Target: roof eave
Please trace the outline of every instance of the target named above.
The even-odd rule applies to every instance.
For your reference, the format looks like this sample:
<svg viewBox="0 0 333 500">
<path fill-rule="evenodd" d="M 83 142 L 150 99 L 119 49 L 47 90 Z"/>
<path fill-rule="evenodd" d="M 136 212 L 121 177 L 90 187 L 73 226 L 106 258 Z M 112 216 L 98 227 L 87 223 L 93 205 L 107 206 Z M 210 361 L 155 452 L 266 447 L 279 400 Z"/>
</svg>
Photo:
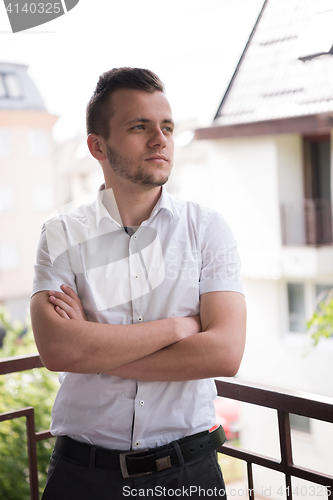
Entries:
<svg viewBox="0 0 333 500">
<path fill-rule="evenodd" d="M 316 134 L 320 135 L 329 134 L 333 128 L 333 111 L 329 113 L 294 117 L 246 123 L 242 123 L 229 125 L 222 125 L 214 124 L 209 127 L 195 129 L 195 140 L 216 139 L 238 137 L 250 137 L 263 135 L 290 134 L 294 133 L 299 134 Z"/>
<path fill-rule="evenodd" d="M 218 116 L 222 109 L 228 96 L 238 73 L 240 67 L 244 59 L 249 47 L 260 21 L 263 15 L 263 13 L 268 2 L 268 0 L 264 0 L 264 1 L 258 16 L 247 42 L 238 62 L 227 88 L 224 94 L 221 102 L 215 115 L 214 120 L 218 118 Z"/>
</svg>

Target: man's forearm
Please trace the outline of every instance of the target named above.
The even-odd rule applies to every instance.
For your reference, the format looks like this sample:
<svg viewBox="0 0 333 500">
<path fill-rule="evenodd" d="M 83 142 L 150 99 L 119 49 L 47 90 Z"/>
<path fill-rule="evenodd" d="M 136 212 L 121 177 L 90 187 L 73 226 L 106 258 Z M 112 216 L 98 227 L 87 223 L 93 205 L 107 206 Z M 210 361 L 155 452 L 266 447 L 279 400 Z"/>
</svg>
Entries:
<svg viewBox="0 0 333 500">
<path fill-rule="evenodd" d="M 47 292 L 40 292 L 41 296 L 32 298 L 31 305 L 32 324 L 37 346 L 44 364 L 48 368 L 53 371 L 67 371 L 77 373 L 103 373 L 148 356 L 153 353 L 200 331 L 199 322 L 196 317 L 188 318 L 172 318 L 131 325 L 111 325 L 72 319 L 68 320 L 60 318 L 49 302 Z"/>
<path fill-rule="evenodd" d="M 204 332 L 192 337 L 188 338 L 143 358 L 128 364 L 107 372 L 110 375 L 115 375 L 119 377 L 140 380 L 163 381 L 163 382 L 201 379 L 205 378 L 234 376 L 237 373 L 243 349 L 241 345 L 237 354 L 236 348 L 230 349 L 217 333 L 211 332 Z"/>
<path fill-rule="evenodd" d="M 182 341 L 167 347 L 146 357 L 107 372 L 107 374 L 114 375 L 119 377 L 139 380 L 160 381 L 179 381 L 200 379 L 224 376 L 233 376 L 237 373 L 240 363 L 244 348 L 243 342 L 238 342 L 231 343 L 219 333 L 212 331 L 207 331 L 188 338 Z"/>
<path fill-rule="evenodd" d="M 223 376 L 234 376 L 239 368 L 245 345 L 246 317 L 246 310 L 244 298 L 241 294 L 230 292 L 205 293 L 201 297 L 201 318 L 204 331 L 194 336 L 185 339 L 178 343 L 167 347 L 149 356 L 113 370 L 107 373 L 121 377 L 140 380 L 163 381 L 177 381 L 198 379 Z"/>
</svg>

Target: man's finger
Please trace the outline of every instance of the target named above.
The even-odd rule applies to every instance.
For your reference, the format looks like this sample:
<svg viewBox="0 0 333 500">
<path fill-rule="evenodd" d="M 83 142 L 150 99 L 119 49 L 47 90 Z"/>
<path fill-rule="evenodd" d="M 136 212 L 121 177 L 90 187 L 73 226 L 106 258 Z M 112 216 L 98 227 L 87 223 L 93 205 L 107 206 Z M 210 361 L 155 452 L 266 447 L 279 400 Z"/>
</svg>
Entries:
<svg viewBox="0 0 333 500">
<path fill-rule="evenodd" d="M 59 316 L 60 316 L 65 319 L 71 319 L 63 309 L 62 309 L 58 306 L 56 306 L 55 309 Z"/>
<path fill-rule="evenodd" d="M 50 302 L 54 305 L 59 307 L 65 312 L 66 312 L 70 319 L 75 319 L 77 318 L 77 314 L 73 307 L 72 307 L 64 301 L 52 295 L 49 298 Z"/>
<path fill-rule="evenodd" d="M 84 311 L 81 300 L 80 299 L 78 296 L 71 288 L 64 284 L 62 284 L 61 287 L 64 293 L 74 300 L 79 307 L 80 310 L 83 318 L 83 319 L 87 320 L 86 319 Z"/>
<path fill-rule="evenodd" d="M 63 292 L 53 291 L 49 291 L 49 296 L 52 296 L 62 301 L 72 307 L 76 306 L 77 305 L 77 301 L 76 301 L 71 297 L 67 294 Z"/>
<path fill-rule="evenodd" d="M 80 300 L 76 293 L 68 286 L 64 284 L 62 284 L 60 288 L 62 289 L 65 294 L 69 296 L 74 300 L 77 302 L 81 301 Z"/>
</svg>

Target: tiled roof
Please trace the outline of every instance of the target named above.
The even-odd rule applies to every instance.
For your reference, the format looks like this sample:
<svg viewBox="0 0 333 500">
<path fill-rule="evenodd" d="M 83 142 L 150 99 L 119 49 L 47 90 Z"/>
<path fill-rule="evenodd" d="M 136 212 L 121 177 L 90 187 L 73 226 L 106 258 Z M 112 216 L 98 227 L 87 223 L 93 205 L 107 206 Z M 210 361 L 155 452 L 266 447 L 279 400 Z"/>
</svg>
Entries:
<svg viewBox="0 0 333 500">
<path fill-rule="evenodd" d="M 45 110 L 45 105 L 35 85 L 28 75 L 27 72 L 27 66 L 19 64 L 9 63 L 0 63 L 0 110 L 20 110 L 24 109 Z"/>
<path fill-rule="evenodd" d="M 326 12 L 325 16 L 333 14 L 333 0 L 265 0 L 263 8 L 215 118 L 214 124 L 221 126 L 319 114 L 333 111 L 333 55 L 327 54 L 303 61 L 299 60 L 301 40 L 317 12 Z M 333 44 L 333 26 L 331 31 Z"/>
</svg>

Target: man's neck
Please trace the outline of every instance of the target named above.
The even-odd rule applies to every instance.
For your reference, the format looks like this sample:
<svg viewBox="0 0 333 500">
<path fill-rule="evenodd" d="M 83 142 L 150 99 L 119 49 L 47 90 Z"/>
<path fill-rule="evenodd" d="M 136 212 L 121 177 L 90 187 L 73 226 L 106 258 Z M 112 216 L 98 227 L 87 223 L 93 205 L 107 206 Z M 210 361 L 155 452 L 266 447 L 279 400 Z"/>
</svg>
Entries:
<svg viewBox="0 0 333 500">
<path fill-rule="evenodd" d="M 162 189 L 161 187 L 156 187 L 144 190 L 142 189 L 131 189 L 127 190 L 121 189 L 117 189 L 117 186 L 112 186 L 112 189 L 107 189 L 111 187 L 106 184 L 106 188 L 103 199 L 103 204 L 113 218 L 121 225 L 127 227 L 139 227 L 143 221 L 148 219 L 153 209 L 161 195 Z M 116 210 L 115 207 L 115 201 L 116 203 Z"/>
</svg>

